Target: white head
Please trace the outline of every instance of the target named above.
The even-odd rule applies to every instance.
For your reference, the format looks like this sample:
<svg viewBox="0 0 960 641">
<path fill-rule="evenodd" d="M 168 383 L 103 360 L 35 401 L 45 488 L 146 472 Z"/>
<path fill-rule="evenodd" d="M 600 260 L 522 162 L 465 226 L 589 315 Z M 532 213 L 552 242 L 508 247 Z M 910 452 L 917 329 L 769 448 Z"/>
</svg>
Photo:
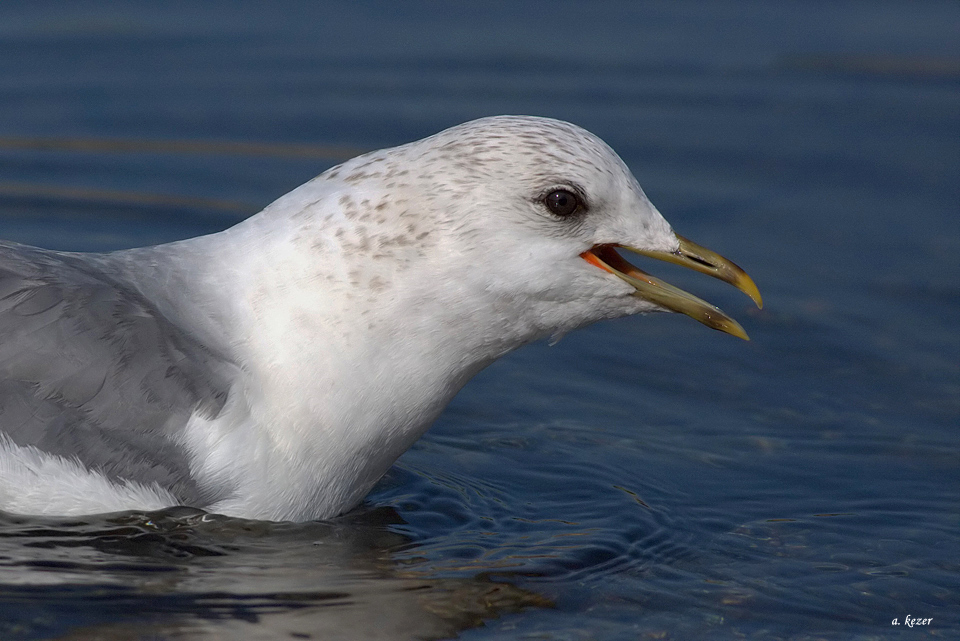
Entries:
<svg viewBox="0 0 960 641">
<path fill-rule="evenodd" d="M 566 331 L 600 319 L 659 309 L 655 304 L 632 295 L 634 288 L 586 263 L 579 255 L 599 244 L 617 243 L 667 252 L 677 250 L 677 238 L 670 226 L 649 201 L 620 158 L 600 139 L 570 123 L 531 117 L 493 117 L 466 123 L 415 144 L 408 150 L 419 150 L 425 188 L 436 204 L 437 225 L 449 238 L 450 246 L 458 249 L 448 260 L 459 265 L 455 273 L 505 300 L 523 297 L 531 319 L 542 332 Z"/>
<path fill-rule="evenodd" d="M 336 227 L 337 247 L 353 259 L 366 256 L 356 281 L 375 290 L 377 308 L 388 306 L 392 298 L 410 301 L 418 297 L 438 299 L 447 310 L 462 306 L 463 316 L 493 309 L 513 320 L 513 328 L 496 322 L 490 330 L 511 338 L 510 345 L 569 330 L 603 319 L 666 309 L 686 313 L 711 326 L 745 337 L 741 328 L 720 311 L 633 268 L 614 251 L 616 246 L 688 266 L 731 282 L 759 301 L 753 281 L 729 261 L 676 235 L 643 192 L 633 175 L 613 150 L 596 136 L 570 123 L 539 117 L 497 116 L 465 123 L 414 143 L 361 156 L 322 175 L 317 181 L 338 184 L 339 213 L 319 223 L 329 232 Z M 405 281 L 400 272 L 413 265 L 413 282 Z"/>
</svg>

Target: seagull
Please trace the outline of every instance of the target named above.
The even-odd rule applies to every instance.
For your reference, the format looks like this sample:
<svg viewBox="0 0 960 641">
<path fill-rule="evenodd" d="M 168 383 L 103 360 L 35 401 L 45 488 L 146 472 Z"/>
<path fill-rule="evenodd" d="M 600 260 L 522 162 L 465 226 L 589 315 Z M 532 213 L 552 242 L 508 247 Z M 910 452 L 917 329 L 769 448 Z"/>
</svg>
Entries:
<svg viewBox="0 0 960 641">
<path fill-rule="evenodd" d="M 332 518 L 356 506 L 399 456 L 421 436 L 469 379 L 500 357 L 525 344 L 611 318 L 663 311 L 683 313 L 710 327 L 746 339 L 742 326 L 719 309 L 638 269 L 622 257 L 621 251 L 678 264 L 728 282 L 762 305 L 758 288 L 746 273 L 730 261 L 676 233 L 647 198 L 623 160 L 598 137 L 570 123 L 541 117 L 495 116 L 468 122 L 415 142 L 358 156 L 321 174 L 226 231 L 162 245 L 104 253 L 73 253 L 0 241 L 0 510 L 19 514 L 72 516 L 132 510 L 147 511 L 182 505 L 247 519 L 303 521 Z"/>
</svg>

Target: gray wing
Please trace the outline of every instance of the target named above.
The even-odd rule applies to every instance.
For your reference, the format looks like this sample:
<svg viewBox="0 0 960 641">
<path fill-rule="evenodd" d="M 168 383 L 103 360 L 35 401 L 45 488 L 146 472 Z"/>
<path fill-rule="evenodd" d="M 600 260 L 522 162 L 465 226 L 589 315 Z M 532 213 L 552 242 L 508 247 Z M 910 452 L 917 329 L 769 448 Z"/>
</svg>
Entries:
<svg viewBox="0 0 960 641">
<path fill-rule="evenodd" d="M 103 270 L 104 261 L 97 255 L 71 254 L 0 242 L 0 431 L 15 443 L 72 459 L 111 478 L 161 484 L 184 503 L 200 507 L 212 501 L 190 478 L 187 453 L 174 437 L 196 410 L 214 417 L 225 404 L 228 386 L 219 358 L 171 322 L 118 273 Z"/>
</svg>

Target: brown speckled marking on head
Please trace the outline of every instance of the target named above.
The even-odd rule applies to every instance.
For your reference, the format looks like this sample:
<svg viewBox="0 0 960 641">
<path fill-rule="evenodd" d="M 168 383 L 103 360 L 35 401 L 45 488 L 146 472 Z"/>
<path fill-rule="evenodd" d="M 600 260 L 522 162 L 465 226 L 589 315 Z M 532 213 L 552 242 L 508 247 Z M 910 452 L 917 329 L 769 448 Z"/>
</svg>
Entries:
<svg viewBox="0 0 960 641">
<path fill-rule="evenodd" d="M 323 199 L 316 199 L 308 203 L 295 211 L 291 216 L 292 219 L 297 220 L 312 220 L 315 216 L 314 210 Z"/>
<path fill-rule="evenodd" d="M 584 188 L 589 207 L 604 205 L 588 187 L 607 183 L 596 177 L 611 176 L 614 182 L 632 180 L 632 175 L 604 142 L 572 124 L 545 119 L 507 116 L 472 121 L 408 145 L 364 154 L 331 169 L 316 179 L 323 197 L 311 200 L 294 217 L 304 225 L 304 234 L 297 233 L 295 239 L 319 233 L 321 238 L 312 243 L 300 243 L 318 253 L 337 252 L 355 258 L 362 267 L 343 271 L 340 264 L 325 268 L 324 276 L 363 296 L 363 292 L 382 294 L 397 283 L 392 274 L 437 260 L 433 247 L 444 246 L 444 252 L 463 252 L 457 247 L 487 247 L 504 223 L 508 225 L 530 222 L 547 235 L 573 234 L 573 224 L 559 225 L 537 204 L 545 189 L 562 183 Z M 519 220 L 495 215 L 501 205 L 519 212 Z"/>
<path fill-rule="evenodd" d="M 377 293 L 386 290 L 388 285 L 386 281 L 379 276 L 373 275 L 367 282 L 367 287 L 373 292 Z"/>
</svg>

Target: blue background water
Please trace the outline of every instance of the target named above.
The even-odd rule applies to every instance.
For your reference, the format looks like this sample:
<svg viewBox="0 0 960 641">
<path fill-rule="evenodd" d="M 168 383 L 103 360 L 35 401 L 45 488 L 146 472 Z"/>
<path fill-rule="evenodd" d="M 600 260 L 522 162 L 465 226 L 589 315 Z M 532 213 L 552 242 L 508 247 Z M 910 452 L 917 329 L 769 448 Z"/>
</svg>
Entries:
<svg viewBox="0 0 960 641">
<path fill-rule="evenodd" d="M 565 639 L 851 639 L 960 637 L 960 12 L 957 2 L 563 2 L 397 3 L 89 2 L 6 2 L 0 5 L 0 237 L 56 248 L 104 250 L 166 241 L 222 229 L 356 151 L 400 144 L 481 115 L 534 113 L 571 120 L 599 134 L 621 154 L 657 206 L 681 233 L 740 262 L 758 282 L 767 303 L 762 313 L 726 286 L 658 264 L 656 274 L 708 298 L 742 321 L 753 340 L 746 344 L 674 315 L 617 320 L 515 352 L 483 372 L 457 397 L 428 435 L 401 459 L 358 512 L 330 523 L 264 524 L 180 511 L 71 520 L 0 516 L 0 639 L 364 638 Z M 905 627 L 905 616 L 932 617 L 930 625 Z"/>
</svg>

